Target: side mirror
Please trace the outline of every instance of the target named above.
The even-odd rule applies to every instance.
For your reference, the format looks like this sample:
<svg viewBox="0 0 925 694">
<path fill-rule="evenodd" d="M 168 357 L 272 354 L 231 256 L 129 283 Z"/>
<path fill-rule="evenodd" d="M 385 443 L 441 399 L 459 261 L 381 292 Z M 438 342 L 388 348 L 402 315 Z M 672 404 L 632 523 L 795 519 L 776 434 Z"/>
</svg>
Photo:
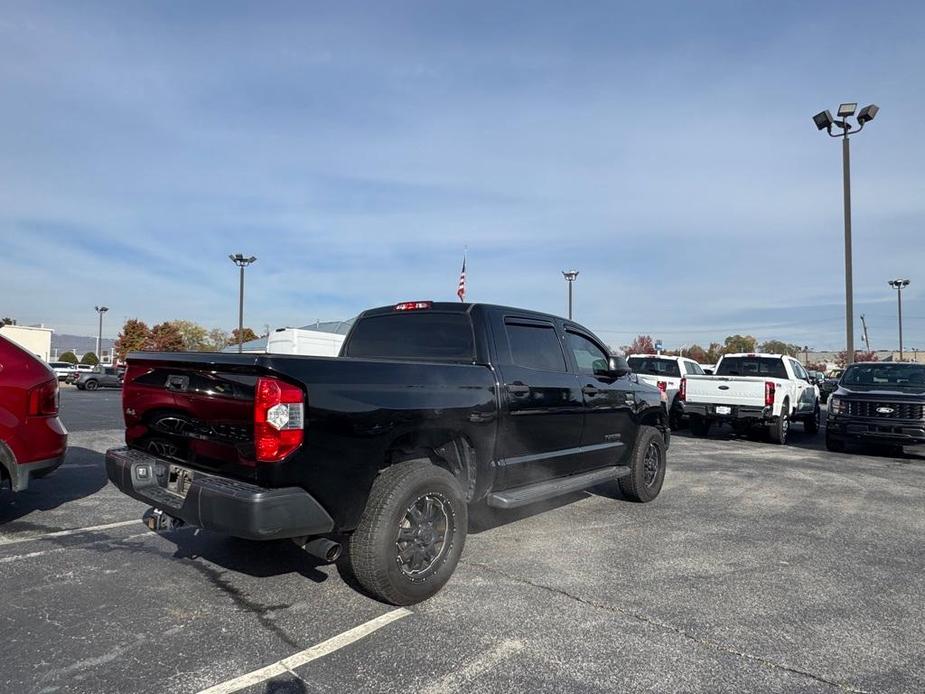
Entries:
<svg viewBox="0 0 925 694">
<path fill-rule="evenodd" d="M 610 356 L 608 365 L 610 374 L 613 378 L 621 378 L 631 373 L 631 370 L 625 358 L 620 356 Z"/>
</svg>

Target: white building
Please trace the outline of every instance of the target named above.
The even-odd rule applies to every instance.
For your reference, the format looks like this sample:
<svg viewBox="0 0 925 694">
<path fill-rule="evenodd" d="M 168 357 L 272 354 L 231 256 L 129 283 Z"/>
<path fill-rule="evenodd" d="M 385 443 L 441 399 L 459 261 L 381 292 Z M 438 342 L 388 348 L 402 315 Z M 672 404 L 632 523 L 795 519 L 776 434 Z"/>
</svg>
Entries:
<svg viewBox="0 0 925 694">
<path fill-rule="evenodd" d="M 0 329 L 0 335 L 19 345 L 45 362 L 50 361 L 51 343 L 53 329 L 42 326 L 2 325 Z"/>
</svg>

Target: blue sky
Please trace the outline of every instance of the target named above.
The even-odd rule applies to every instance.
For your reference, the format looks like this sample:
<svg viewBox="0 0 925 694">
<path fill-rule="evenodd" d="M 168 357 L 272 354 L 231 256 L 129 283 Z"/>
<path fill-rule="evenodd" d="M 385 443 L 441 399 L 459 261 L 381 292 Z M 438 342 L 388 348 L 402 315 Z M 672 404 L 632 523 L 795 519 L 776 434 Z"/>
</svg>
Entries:
<svg viewBox="0 0 925 694">
<path fill-rule="evenodd" d="M 846 100 L 880 104 L 881 114 L 852 142 L 856 313 L 867 314 L 874 348 L 896 347 L 895 294 L 885 282 L 898 275 L 913 280 L 905 295 L 906 347 L 925 347 L 925 143 L 916 134 L 925 113 L 925 6 L 920 3 L 307 3 L 81 3 L 7 3 L 0 15 L 0 313 L 74 333 L 95 333 L 94 304 L 109 304 L 107 335 L 129 316 L 153 323 L 179 317 L 226 329 L 236 325 L 237 274 L 226 255 L 239 250 L 259 258 L 248 272 L 247 323 L 257 329 L 349 317 L 366 307 L 410 299 L 453 300 L 463 248 L 469 246 L 469 299 L 565 312 L 564 269 L 577 268 L 575 316 L 615 346 L 646 332 L 673 346 L 744 333 L 833 349 L 844 342 L 840 147 L 813 127 L 811 115 Z"/>
</svg>

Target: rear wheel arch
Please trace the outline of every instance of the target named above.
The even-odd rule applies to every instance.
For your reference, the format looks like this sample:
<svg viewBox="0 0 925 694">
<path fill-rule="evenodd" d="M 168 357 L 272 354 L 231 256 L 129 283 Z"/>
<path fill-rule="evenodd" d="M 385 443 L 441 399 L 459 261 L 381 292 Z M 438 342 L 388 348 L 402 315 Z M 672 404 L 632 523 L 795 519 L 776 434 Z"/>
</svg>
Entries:
<svg viewBox="0 0 925 694">
<path fill-rule="evenodd" d="M 435 466 L 446 470 L 454 476 L 465 494 L 467 502 L 484 495 L 490 486 L 487 471 L 480 466 L 480 460 L 476 450 L 469 438 L 460 432 L 448 430 L 431 430 L 414 432 L 401 436 L 390 444 L 386 453 L 383 469 L 405 462 L 416 460 L 426 460 Z"/>
</svg>

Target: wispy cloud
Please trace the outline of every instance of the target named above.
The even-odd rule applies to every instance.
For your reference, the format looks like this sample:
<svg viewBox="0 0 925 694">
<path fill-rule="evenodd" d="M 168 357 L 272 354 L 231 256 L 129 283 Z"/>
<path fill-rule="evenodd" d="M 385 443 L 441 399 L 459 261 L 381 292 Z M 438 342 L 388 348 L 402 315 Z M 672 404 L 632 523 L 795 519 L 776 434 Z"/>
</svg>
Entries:
<svg viewBox="0 0 925 694">
<path fill-rule="evenodd" d="M 562 312 L 566 291 L 559 270 L 578 266 L 577 317 L 618 345 L 640 332 L 659 334 L 670 345 L 739 331 L 833 348 L 843 341 L 840 161 L 837 143 L 814 132 L 809 116 L 848 97 L 876 101 L 884 110 L 854 144 L 856 292 L 881 345 L 892 344 L 890 276 L 909 275 L 907 343 L 925 342 L 925 280 L 915 274 L 925 263 L 923 145 L 905 132 L 925 104 L 921 83 L 923 9 L 916 3 L 864 7 L 865 23 L 821 5 L 661 4 L 645 8 L 604 3 L 519 5 L 405 3 L 400 11 L 376 3 L 339 5 L 201 3 L 171 6 L 85 3 L 9 7 L 0 26 L 0 207 L 0 311 L 71 332 L 94 330 L 94 303 L 111 304 L 113 319 L 135 315 L 151 322 L 180 317 L 227 327 L 235 322 L 236 274 L 225 256 L 240 249 L 260 258 L 248 272 L 248 322 L 258 327 L 348 317 L 365 307 L 408 298 L 453 298 L 462 246 L 470 246 L 469 285 L 473 298 Z"/>
</svg>

